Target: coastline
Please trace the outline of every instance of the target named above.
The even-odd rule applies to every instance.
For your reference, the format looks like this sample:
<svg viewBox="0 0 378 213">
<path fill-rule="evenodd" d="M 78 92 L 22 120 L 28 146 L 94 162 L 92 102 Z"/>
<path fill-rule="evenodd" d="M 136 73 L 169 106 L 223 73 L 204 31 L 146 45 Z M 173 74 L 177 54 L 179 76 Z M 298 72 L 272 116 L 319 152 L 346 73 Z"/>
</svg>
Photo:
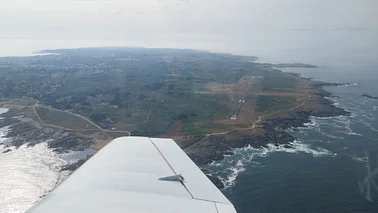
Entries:
<svg viewBox="0 0 378 213">
<path fill-rule="evenodd" d="M 2 137 L 3 139 L 2 144 L 4 149 L 3 154 L 10 152 L 13 146 L 16 150 L 22 146 L 27 146 L 28 149 L 42 143 L 47 143 L 47 148 L 52 150 L 55 154 L 63 156 L 61 157 L 67 156 L 67 164 L 61 171 L 67 170 L 72 171 L 84 162 L 82 159 L 87 159 L 94 154 L 90 147 L 94 143 L 93 139 L 79 135 L 74 132 L 50 127 L 42 127 L 36 122 L 30 119 L 25 116 L 26 111 L 16 108 L 11 108 L 1 114 L 2 119 L 0 119 L 0 128 L 7 128 L 7 130 Z M 70 153 L 76 153 L 74 152 L 82 154 L 77 154 L 73 157 L 69 157 Z M 66 169 L 71 168 L 73 169 Z"/>
<path fill-rule="evenodd" d="M 311 79 L 302 77 L 298 74 L 292 73 L 286 73 L 285 76 L 290 76 L 293 81 L 292 87 L 280 86 L 277 87 L 277 81 L 268 81 L 265 91 L 263 88 L 258 91 L 272 93 L 273 97 L 278 93 L 282 93 L 284 97 L 289 96 L 292 101 L 291 105 L 282 105 L 278 102 L 277 107 L 269 110 L 264 109 L 254 115 L 256 116 L 236 128 L 231 125 L 228 130 L 220 133 L 212 132 L 221 130 L 216 128 L 201 135 L 202 139 L 185 149 L 190 158 L 199 166 L 207 165 L 215 161 L 223 160 L 225 155 L 233 155 L 233 149 L 239 148 L 250 147 L 258 149 L 267 148 L 274 146 L 283 146 L 288 149 L 293 148 L 291 143 L 297 139 L 291 135 L 286 130 L 291 127 L 303 127 L 305 123 L 310 123 L 310 116 L 321 117 L 329 117 L 349 114 L 348 112 L 334 105 L 329 98 L 333 95 L 322 87 L 329 86 L 339 86 L 344 84 L 336 84 L 314 81 Z M 14 108 L 5 114 L 6 118 L 1 121 L 0 126 L 12 126 L 6 136 L 13 139 L 7 141 L 7 146 L 18 148 L 25 144 L 30 147 L 40 143 L 43 141 L 48 141 L 48 147 L 60 155 L 72 151 L 84 151 L 90 148 L 96 141 L 94 138 L 87 137 L 74 129 L 66 125 L 54 123 L 65 119 L 56 120 L 51 124 L 44 124 L 36 111 L 35 107 L 39 101 L 33 99 L 33 103 L 28 103 L 21 108 Z M 264 68 L 255 76 L 265 76 L 262 72 L 268 71 L 272 74 L 280 74 L 283 72 L 275 68 L 295 67 L 310 68 L 315 68 L 316 66 L 298 63 L 290 64 L 277 64 L 257 63 L 253 66 Z M 74 170 L 82 164 L 88 156 L 85 156 L 74 164 L 66 166 L 64 170 Z M 76 128 L 79 130 L 86 130 L 89 124 L 84 127 Z M 279 80 L 283 82 L 286 78 L 280 76 Z M 63 112 L 52 108 L 48 108 L 55 112 Z M 261 93 L 256 93 L 255 96 L 260 97 Z M 83 116 L 77 115 L 76 117 L 84 118 Z M 104 130 L 95 124 L 100 130 Z M 250 107 L 255 107 L 252 103 Z M 216 178 L 211 178 L 216 182 Z M 255 80 L 258 84 L 259 79 Z M 293 90 L 284 90 L 289 88 Z M 248 85 L 252 85 L 250 81 Z M 5 101 L 9 103 L 13 101 Z"/>
<path fill-rule="evenodd" d="M 87 147 L 92 143 L 87 139 L 79 137 L 73 133 L 61 131 L 51 128 L 42 127 L 25 116 L 25 109 L 9 107 L 0 108 L 0 168 L 4 182 L 0 190 L 4 198 L 0 200 L 0 205 L 5 212 L 24 212 L 63 181 L 79 166 L 89 157 L 93 155 L 93 151 Z"/>
<path fill-rule="evenodd" d="M 229 137 L 213 135 L 203 139 L 200 143 L 186 149 L 184 150 L 188 155 L 198 166 L 203 167 L 212 163 L 223 160 L 225 156 L 234 154 L 233 150 L 241 148 L 251 147 L 257 149 L 263 149 L 282 146 L 288 149 L 294 149 L 293 144 L 297 139 L 286 131 L 290 128 L 306 127 L 305 124 L 311 122 L 311 117 L 323 117 L 350 116 L 351 113 L 342 108 L 335 106 L 333 101 L 329 98 L 336 97 L 331 93 L 325 90 L 324 87 L 340 86 L 345 84 L 328 83 L 324 82 L 312 81 L 312 88 L 316 90 L 317 94 L 320 98 L 317 102 L 323 107 L 316 110 L 299 109 L 294 111 L 287 117 L 282 118 L 278 117 L 265 119 L 260 123 L 265 132 L 264 134 L 254 134 L 246 136 Z M 216 186 L 221 189 L 225 188 L 225 185 L 214 175 L 205 170 L 204 171 Z M 301 77 L 299 78 L 310 80 L 306 78 Z"/>
</svg>

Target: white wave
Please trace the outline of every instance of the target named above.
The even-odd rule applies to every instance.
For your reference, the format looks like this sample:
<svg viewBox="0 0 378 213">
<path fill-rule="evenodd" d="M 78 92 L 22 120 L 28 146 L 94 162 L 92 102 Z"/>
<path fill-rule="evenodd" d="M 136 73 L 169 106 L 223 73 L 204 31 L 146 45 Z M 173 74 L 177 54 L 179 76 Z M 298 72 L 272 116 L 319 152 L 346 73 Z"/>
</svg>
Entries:
<svg viewBox="0 0 378 213">
<path fill-rule="evenodd" d="M 315 117 L 311 117 L 312 122 L 316 124 L 317 125 L 312 125 L 314 126 L 316 131 L 325 136 L 330 138 L 337 139 L 344 139 L 344 137 L 331 134 L 327 133 L 323 131 L 324 127 L 321 127 L 321 125 L 328 125 L 333 127 L 339 130 L 334 130 L 334 132 L 336 132 L 348 135 L 362 136 L 362 134 L 358 133 L 353 130 L 351 126 L 352 124 L 352 120 L 356 120 L 351 118 L 353 117 L 347 116 L 335 116 L 337 117 L 323 118 Z"/>
<path fill-rule="evenodd" d="M 303 127 L 299 127 L 297 128 L 301 133 L 305 133 L 305 132 L 301 130 L 315 129 L 319 129 L 320 128 L 320 124 L 322 124 L 322 121 L 317 118 L 318 117 L 310 116 L 310 122 L 305 123 L 304 122 Z M 322 119 L 324 119 L 323 117 Z"/>
<path fill-rule="evenodd" d="M 273 144 L 269 144 L 268 147 L 268 152 L 281 152 L 294 153 L 298 153 L 302 152 L 305 153 L 310 154 L 315 157 L 319 157 L 326 156 L 337 155 L 332 153 L 326 149 L 318 147 L 314 147 L 314 148 L 307 144 L 300 143 L 299 141 L 295 140 L 295 141 L 291 143 L 291 147 L 285 147 L 285 145 L 274 146 Z"/>
<path fill-rule="evenodd" d="M 376 111 L 378 110 L 378 106 L 373 106 L 373 110 Z"/>
<path fill-rule="evenodd" d="M 352 130 L 353 129 L 349 126 L 351 125 L 349 125 L 345 127 L 346 129 L 345 133 L 344 131 L 343 133 L 348 135 L 363 136 L 363 135 Z"/>
<path fill-rule="evenodd" d="M 337 86 L 338 87 L 345 87 L 356 86 L 360 85 L 357 83 L 348 83 L 350 84 L 346 84 Z"/>
<path fill-rule="evenodd" d="M 366 163 L 367 162 L 367 158 L 365 157 L 352 156 L 354 155 L 350 156 L 353 160 L 359 163 Z"/>
<path fill-rule="evenodd" d="M 302 127 L 301 129 L 312 129 L 321 134 L 327 137 L 335 139 L 345 139 L 341 136 L 338 136 L 330 134 L 327 133 L 322 130 L 321 126 L 324 125 L 329 125 L 341 129 L 345 127 L 343 126 L 341 126 L 334 123 L 330 123 L 328 119 L 327 120 L 323 118 L 320 119 L 316 117 L 312 117 L 311 120 L 311 125 L 310 125 L 306 127 Z"/>
<path fill-rule="evenodd" d="M 298 129 L 303 130 L 308 129 L 312 129 L 327 137 L 335 139 L 344 139 L 344 137 L 331 134 L 327 133 L 323 131 L 324 127 L 321 125 L 326 125 L 331 126 L 335 128 L 340 130 L 335 130 L 335 132 L 350 135 L 362 136 L 362 134 L 355 132 L 351 127 L 352 121 L 350 116 L 346 116 L 324 117 L 317 117 L 311 116 L 310 118 L 311 122 L 304 124 L 307 126 L 298 128 Z M 306 132 L 300 131 L 300 133 L 304 133 Z"/>
<path fill-rule="evenodd" d="M 232 173 L 228 176 L 226 182 L 225 180 L 225 185 L 228 187 L 235 185 L 236 180 L 239 175 L 239 173 L 245 171 L 245 169 L 241 160 L 238 160 L 238 161 L 235 166 L 235 167 L 230 168 L 231 172 Z"/>
<path fill-rule="evenodd" d="M 359 122 L 366 126 L 367 127 L 368 127 L 373 131 L 378 132 L 378 129 L 374 127 L 371 123 L 368 122 L 363 120 L 359 120 Z"/>
<path fill-rule="evenodd" d="M 338 116 L 334 117 L 335 121 L 340 122 L 346 124 L 344 123 L 349 123 L 347 124 L 351 123 L 350 117 L 349 116 L 345 116 L 341 115 L 342 116 Z"/>
<path fill-rule="evenodd" d="M 338 116 L 328 117 L 320 117 L 310 116 L 310 119 L 323 120 L 327 120 L 332 119 Z"/>
<path fill-rule="evenodd" d="M 310 124 L 309 127 L 314 127 L 318 128 L 322 125 L 326 124 L 327 125 L 331 125 L 338 128 L 343 128 L 343 127 L 348 125 L 351 123 L 350 116 L 346 116 L 340 115 L 341 116 L 327 117 L 319 117 L 311 116 L 310 118 L 311 122 L 305 124 Z M 335 124 L 338 123 L 344 125 L 344 126 L 339 125 Z"/>
<path fill-rule="evenodd" d="M 299 133 L 299 134 L 307 136 L 307 132 L 303 130 L 308 129 L 307 127 L 299 127 L 297 128 L 291 127 L 285 131 L 288 131 L 286 132 L 293 133 Z"/>
<path fill-rule="evenodd" d="M 348 117 L 356 117 L 361 116 L 366 118 L 370 120 L 375 119 L 373 118 L 377 115 L 373 111 L 364 110 L 360 109 L 364 107 L 365 106 L 350 107 L 349 106 L 344 108 L 348 110 L 353 113 L 352 114 L 352 115 Z M 369 106 L 371 105 L 367 106 L 365 107 L 371 107 Z M 374 106 L 373 105 L 373 110 L 374 110 Z"/>
<path fill-rule="evenodd" d="M 357 116 L 357 114 L 352 114 L 352 116 L 345 116 L 343 115 L 331 117 L 320 117 L 310 116 L 310 122 L 306 123 L 304 123 L 304 127 L 301 127 L 293 129 L 289 129 L 289 131 L 298 133 L 298 132 L 304 135 L 307 135 L 307 131 L 304 130 L 312 129 L 327 137 L 335 139 L 344 139 L 344 137 L 324 132 L 324 128 L 328 128 L 328 126 L 332 126 L 334 128 L 339 129 L 334 131 L 337 132 L 344 134 L 351 135 L 362 136 L 362 135 L 356 132 L 351 128 L 352 122 Z M 373 119 L 370 120 L 374 120 L 374 117 Z"/>
<path fill-rule="evenodd" d="M 322 131 L 320 131 L 321 134 L 327 137 L 334 139 L 342 139 L 340 140 L 345 139 L 344 137 L 340 136 L 338 136 L 326 133 Z"/>
<path fill-rule="evenodd" d="M 343 116 L 331 117 L 319 117 L 311 116 L 310 118 L 310 122 L 304 124 L 305 127 L 299 127 L 299 129 L 315 129 L 320 132 L 321 131 L 320 128 L 322 125 L 330 125 L 337 128 L 344 128 L 344 126 L 339 125 L 332 121 L 334 121 L 338 122 L 340 121 L 334 120 L 340 118 Z M 339 122 L 344 124 L 349 123 L 348 119 L 344 121 Z"/>
<path fill-rule="evenodd" d="M 302 124 L 305 126 L 303 127 L 298 127 L 301 129 L 305 128 L 308 129 L 319 127 L 319 123 L 314 119 L 313 120 L 311 116 L 310 118 L 310 122 Z"/>
<path fill-rule="evenodd" d="M 222 161 L 218 162 L 214 162 L 204 168 L 217 174 L 225 186 L 226 189 L 234 186 L 240 173 L 245 172 L 245 164 L 248 164 L 248 167 L 253 167 L 262 166 L 255 159 L 267 157 L 271 154 L 277 152 L 283 152 L 296 154 L 303 153 L 309 154 L 315 157 L 335 156 L 337 155 L 323 148 L 317 147 L 311 147 L 310 145 L 301 143 L 301 142 L 296 140 L 290 144 L 290 147 L 283 145 L 276 146 L 272 144 L 268 144 L 266 148 L 254 148 L 250 146 L 242 148 L 238 148 L 233 150 L 234 155 L 229 156 L 225 157 Z"/>
<path fill-rule="evenodd" d="M 364 136 L 362 134 L 354 132 L 355 131 L 352 131 L 344 133 L 348 135 L 362 136 Z"/>
<path fill-rule="evenodd" d="M 368 120 L 371 121 L 375 121 L 376 120 L 375 116 L 376 118 L 376 115 L 370 113 L 366 113 L 364 114 L 358 114 L 358 116 L 363 117 L 363 118 Z"/>
<path fill-rule="evenodd" d="M 0 115 L 5 113 L 9 111 L 9 109 L 7 108 L 0 108 Z"/>
<path fill-rule="evenodd" d="M 0 145 L 2 145 L 7 139 L 8 138 L 4 138 L 9 130 L 9 126 L 4 127 L 0 128 Z"/>
<path fill-rule="evenodd" d="M 340 102 L 339 104 L 338 99 L 337 97 L 325 97 L 325 99 L 327 99 L 331 101 L 332 102 L 332 106 L 333 105 L 336 107 L 340 106 Z"/>
<path fill-rule="evenodd" d="M 222 165 L 222 163 L 217 161 L 213 161 L 213 162 L 209 164 L 209 166 L 216 167 L 221 167 Z"/>
</svg>

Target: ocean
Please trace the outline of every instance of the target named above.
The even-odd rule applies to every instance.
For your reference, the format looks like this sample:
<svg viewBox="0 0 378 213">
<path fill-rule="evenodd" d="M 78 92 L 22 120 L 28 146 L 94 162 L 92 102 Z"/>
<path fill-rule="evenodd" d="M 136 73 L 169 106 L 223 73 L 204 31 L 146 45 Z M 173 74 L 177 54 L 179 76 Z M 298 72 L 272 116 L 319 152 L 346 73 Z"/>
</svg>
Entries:
<svg viewBox="0 0 378 213">
<path fill-rule="evenodd" d="M 287 130 L 298 138 L 293 144 L 294 149 L 271 146 L 265 149 L 242 148 L 234 150 L 234 155 L 228 156 L 221 162 L 212 163 L 208 168 L 218 174 L 227 187 L 224 192 L 233 203 L 239 213 L 296 213 L 309 212 L 324 213 L 333 212 L 337 213 L 378 212 L 378 203 L 374 186 L 370 184 L 372 190 L 367 194 L 361 181 L 366 177 L 368 162 L 374 160 L 375 149 L 378 149 L 378 101 L 361 97 L 363 93 L 378 95 L 377 84 L 378 51 L 376 46 L 368 46 L 364 40 L 351 39 L 349 45 L 334 39 L 337 44 L 329 47 L 324 44 L 318 48 L 318 43 L 295 41 L 287 43 L 277 39 L 276 43 L 268 41 L 255 46 L 261 39 L 255 38 L 249 45 L 245 45 L 245 41 L 234 41 L 218 39 L 218 46 L 213 43 L 190 45 L 190 41 L 183 46 L 178 44 L 166 45 L 169 47 L 187 47 L 239 54 L 259 56 L 261 62 L 302 62 L 322 66 L 316 69 L 284 69 L 284 71 L 301 73 L 302 76 L 330 82 L 350 83 L 346 86 L 325 88 L 336 95 L 332 99 L 336 105 L 350 111 L 352 115 L 327 118 L 319 118 L 313 117 L 307 127 Z M 0 201 L 0 213 L 14 213 L 23 212 L 58 183 L 66 175 L 58 172 L 67 162 L 47 148 L 44 144 L 30 148 L 21 148 L 0 156 L 0 171 L 10 171 L 0 173 L 1 180 L 0 195 L 6 195 L 10 199 Z M 0 44 L 5 46 L 0 55 L 28 55 L 35 51 L 47 48 L 129 45 L 130 43 L 75 41 L 66 41 L 14 40 L 0 39 Z M 282 38 L 293 38 L 299 34 L 311 34 L 312 38 L 323 32 L 286 32 Z M 343 37 L 342 32 L 331 32 L 326 35 L 333 38 Z M 24 159 L 34 159 L 35 165 L 23 165 Z M 5 139 L 0 140 L 0 153 L 2 152 L 1 144 Z M 20 194 L 27 196 L 20 200 Z M 4 134 L 7 128 L 0 130 Z M 376 35 L 375 31 L 368 35 Z M 353 34 L 353 38 L 359 36 Z"/>
<path fill-rule="evenodd" d="M 71 151 L 61 154 L 54 152 L 54 150 L 48 147 L 48 141 L 39 143 L 34 146 L 29 146 L 25 144 L 16 149 L 15 147 L 5 147 L 9 140 L 17 140 L 13 138 L 5 138 L 6 134 L 9 129 L 9 125 L 0 129 L 0 178 L 1 182 L 0 187 L 0 213 L 22 213 L 31 207 L 45 195 L 48 193 L 69 176 L 70 171 L 64 170 L 63 168 L 76 162 L 87 155 L 92 155 L 94 151 L 90 149 L 82 151 Z M 5 113 L 9 110 L 5 108 L 0 108 L 0 119 L 2 119 L 1 114 Z"/>
<path fill-rule="evenodd" d="M 361 184 L 366 177 L 378 184 L 378 177 L 376 173 L 368 177 L 368 166 L 377 173 L 378 157 L 378 100 L 361 97 L 364 93 L 378 96 L 378 77 L 376 64 L 357 64 L 346 61 L 344 65 L 340 63 L 316 69 L 302 69 L 298 68 L 284 69 L 284 71 L 301 73 L 302 76 L 330 82 L 350 83 L 343 86 L 325 88 L 336 96 L 331 98 L 336 106 L 343 108 L 350 112 L 352 116 L 343 116 L 324 118 L 313 117 L 306 127 L 287 130 L 298 139 L 293 144 L 294 149 L 272 146 L 268 149 L 260 150 L 249 148 L 235 150 L 235 155 L 226 157 L 222 162 L 214 163 L 210 166 L 212 171 L 218 171 L 223 181 L 228 187 L 224 192 L 234 204 L 239 213 L 294 213 L 311 212 L 318 213 L 341 212 L 346 213 L 369 212 L 378 212 L 378 187 L 371 184 L 369 193 L 366 185 Z"/>
</svg>

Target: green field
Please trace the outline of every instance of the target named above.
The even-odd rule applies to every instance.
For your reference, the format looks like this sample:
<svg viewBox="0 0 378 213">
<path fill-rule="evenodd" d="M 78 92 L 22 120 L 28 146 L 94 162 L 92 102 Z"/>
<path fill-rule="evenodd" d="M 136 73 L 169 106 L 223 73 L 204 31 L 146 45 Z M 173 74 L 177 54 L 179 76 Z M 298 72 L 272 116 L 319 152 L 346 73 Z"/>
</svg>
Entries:
<svg viewBox="0 0 378 213">
<path fill-rule="evenodd" d="M 229 131 L 241 127 L 248 127 L 261 115 L 283 109 L 289 109 L 297 104 L 296 98 L 301 91 L 297 89 L 299 76 L 287 74 L 271 68 L 270 65 L 253 62 L 254 57 L 239 56 L 228 54 L 221 54 L 190 50 L 123 48 L 84 48 L 80 49 L 55 50 L 60 56 L 21 57 L 16 59 L 10 58 L 0 60 L 9 65 L 20 63 L 24 65 L 16 68 L 12 66 L 0 67 L 0 77 L 4 76 L 4 81 L 0 88 L 0 97 L 11 98 L 30 97 L 36 99 L 39 103 L 61 111 L 40 107 L 35 107 L 43 123 L 80 131 L 84 134 L 96 134 L 97 127 L 79 117 L 63 111 L 68 111 L 84 116 L 103 128 L 108 130 L 129 131 L 134 135 L 149 136 L 190 136 L 195 140 L 209 133 Z M 238 106 L 238 97 L 243 97 L 244 91 L 249 86 L 248 81 L 255 81 L 245 103 L 239 110 L 240 116 L 236 121 L 230 119 Z M 208 86 L 213 85 L 214 93 Z M 110 135 L 100 135 L 104 139 Z"/>
<path fill-rule="evenodd" d="M 86 129 L 91 130 L 98 129 L 98 127 L 97 127 L 85 120 L 80 117 L 64 112 L 43 107 L 36 107 L 36 111 L 38 114 L 43 123 L 57 126 L 69 129 Z"/>
<path fill-rule="evenodd" d="M 257 99 L 257 103 L 256 110 L 259 112 L 269 112 L 281 110 L 290 109 L 290 108 L 295 106 L 298 104 L 296 98 L 288 96 L 269 96 L 259 95 Z"/>
</svg>

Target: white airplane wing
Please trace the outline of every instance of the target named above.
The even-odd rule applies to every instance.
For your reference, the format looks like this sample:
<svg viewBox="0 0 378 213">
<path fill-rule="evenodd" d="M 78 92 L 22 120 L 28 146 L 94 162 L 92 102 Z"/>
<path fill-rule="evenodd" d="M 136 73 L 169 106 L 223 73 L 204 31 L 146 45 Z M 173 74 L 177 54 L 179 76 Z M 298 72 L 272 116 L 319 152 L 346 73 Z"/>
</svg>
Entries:
<svg viewBox="0 0 378 213">
<path fill-rule="evenodd" d="M 26 213 L 81 213 L 86 212 L 95 213 L 99 212 L 120 213 L 194 213 L 236 213 L 234 207 L 230 202 L 201 171 L 172 139 L 160 139 L 140 137 L 122 137 L 114 140 L 90 159 L 67 179 Z"/>
</svg>

